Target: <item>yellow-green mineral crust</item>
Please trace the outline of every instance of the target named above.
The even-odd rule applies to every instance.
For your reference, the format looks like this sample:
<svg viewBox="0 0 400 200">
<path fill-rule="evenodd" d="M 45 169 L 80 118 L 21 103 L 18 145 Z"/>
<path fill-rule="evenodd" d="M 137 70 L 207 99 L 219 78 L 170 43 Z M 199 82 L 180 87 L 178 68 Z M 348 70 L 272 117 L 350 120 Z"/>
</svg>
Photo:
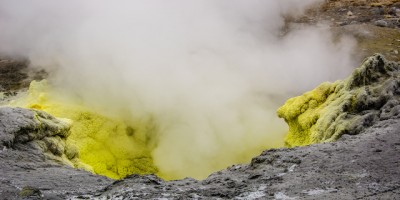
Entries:
<svg viewBox="0 0 400 200">
<path fill-rule="evenodd" d="M 158 171 L 153 162 L 150 150 L 141 137 L 139 131 L 135 131 L 130 125 L 121 120 L 110 118 L 102 114 L 80 104 L 75 101 L 65 101 L 55 98 L 55 97 L 63 94 L 55 94 L 48 85 L 46 80 L 38 82 L 34 80 L 30 86 L 28 94 L 17 99 L 10 103 L 13 106 L 21 107 L 43 111 L 71 124 L 69 135 L 65 140 L 66 143 L 64 152 L 73 167 L 81 168 L 91 172 L 112 178 L 119 179 L 132 174 L 156 174 Z"/>
<path fill-rule="evenodd" d="M 315 143 L 328 142 L 336 140 L 344 134 L 357 134 L 378 120 L 384 120 L 399 113 L 391 112 L 393 106 L 399 105 L 400 83 L 399 63 L 386 61 L 381 55 L 377 54 L 366 59 L 360 67 L 355 70 L 351 76 L 344 80 L 333 83 L 324 83 L 313 90 L 300 96 L 289 99 L 277 112 L 279 117 L 284 119 L 289 126 L 289 131 L 285 138 L 285 145 L 289 147 L 307 145 Z"/>
</svg>

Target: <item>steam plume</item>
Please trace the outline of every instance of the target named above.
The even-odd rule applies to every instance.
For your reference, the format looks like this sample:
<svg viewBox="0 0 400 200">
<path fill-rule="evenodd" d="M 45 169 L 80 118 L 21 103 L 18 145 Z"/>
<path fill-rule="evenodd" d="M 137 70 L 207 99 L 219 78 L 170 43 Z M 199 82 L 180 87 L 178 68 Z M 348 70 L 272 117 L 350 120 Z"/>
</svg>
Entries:
<svg viewBox="0 0 400 200">
<path fill-rule="evenodd" d="M 327 29 L 312 27 L 299 27 L 282 36 L 285 14 L 300 14 L 306 7 L 323 0 L 272 0 L 268 1 L 220 0 L 187 1 L 183 0 L 112 1 L 86 0 L 59 1 L 47 0 L 25 1 L 2 0 L 0 4 L 0 54 L 29 57 L 32 65 L 46 67 L 52 74 L 52 83 L 57 87 L 64 90 L 66 95 L 76 95 L 85 104 L 99 110 L 105 114 L 122 118 L 134 126 L 144 121 L 152 125 L 151 133 L 146 129 L 145 137 L 153 147 L 153 157 L 162 174 L 175 178 L 190 176 L 203 178 L 212 171 L 234 163 L 247 161 L 265 148 L 281 146 L 287 127 L 275 116 L 276 109 L 288 97 L 312 88 L 321 82 L 341 78 L 348 74 L 354 64 L 351 59 L 353 44 L 352 40 L 343 38 L 334 44 L 331 35 Z"/>
</svg>

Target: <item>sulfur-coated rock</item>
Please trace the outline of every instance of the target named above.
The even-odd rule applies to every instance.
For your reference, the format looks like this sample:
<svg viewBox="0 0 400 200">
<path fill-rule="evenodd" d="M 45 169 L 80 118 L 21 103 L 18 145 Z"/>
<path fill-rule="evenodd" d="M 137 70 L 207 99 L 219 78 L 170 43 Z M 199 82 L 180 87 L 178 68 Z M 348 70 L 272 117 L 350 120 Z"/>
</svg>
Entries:
<svg viewBox="0 0 400 200">
<path fill-rule="evenodd" d="M 60 137 L 64 138 L 68 136 L 68 132 L 71 125 L 66 121 L 59 120 L 48 114 L 42 111 L 25 109 L 21 108 L 4 107 L 0 107 L 0 148 L 4 147 L 9 148 L 13 147 L 17 144 L 22 144 L 33 141 L 38 140 L 47 139 L 47 145 L 54 144 L 55 140 L 54 138 L 50 142 L 48 137 Z M 54 150 L 54 151 L 58 151 L 61 149 L 54 149 L 55 148 L 62 148 L 60 147 L 53 147 Z"/>
<path fill-rule="evenodd" d="M 377 54 L 366 59 L 360 67 L 355 70 L 351 76 L 344 80 L 333 83 L 323 83 L 315 89 L 300 96 L 289 99 L 278 111 L 278 116 L 285 119 L 289 126 L 289 132 L 285 139 L 285 144 L 290 147 L 310 144 L 315 143 L 335 141 L 344 134 L 357 134 L 379 121 L 391 118 L 397 118 L 400 111 L 400 63 L 386 61 L 381 55 Z"/>
<path fill-rule="evenodd" d="M 94 175 L 89 172 L 72 168 L 68 166 L 73 164 L 68 160 L 77 156 L 77 152 L 70 149 L 74 148 L 65 146 L 65 139 L 68 135 L 68 131 L 70 127 L 69 122 L 55 118 L 48 114 L 42 111 L 19 108 L 4 107 L 0 107 L 0 199 L 66 199 L 69 193 L 76 195 L 89 193 L 102 188 L 111 183 L 111 180 L 105 177 Z"/>
</svg>

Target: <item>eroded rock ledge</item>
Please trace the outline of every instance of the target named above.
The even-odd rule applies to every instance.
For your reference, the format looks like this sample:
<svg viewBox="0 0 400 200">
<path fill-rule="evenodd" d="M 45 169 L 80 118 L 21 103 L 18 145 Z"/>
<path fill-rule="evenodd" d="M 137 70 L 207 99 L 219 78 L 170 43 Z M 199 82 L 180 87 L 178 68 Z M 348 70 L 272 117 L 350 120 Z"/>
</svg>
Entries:
<svg viewBox="0 0 400 200">
<path fill-rule="evenodd" d="M 76 150 L 68 147 L 65 143 L 65 138 L 69 135 L 70 124 L 68 120 L 63 120 L 57 119 L 50 115 L 42 111 L 19 108 L 4 107 L 0 107 L 0 149 L 6 149 L 10 148 L 17 149 L 24 145 L 29 145 L 44 152 L 54 155 L 54 158 L 73 159 L 77 154 Z"/>
</svg>

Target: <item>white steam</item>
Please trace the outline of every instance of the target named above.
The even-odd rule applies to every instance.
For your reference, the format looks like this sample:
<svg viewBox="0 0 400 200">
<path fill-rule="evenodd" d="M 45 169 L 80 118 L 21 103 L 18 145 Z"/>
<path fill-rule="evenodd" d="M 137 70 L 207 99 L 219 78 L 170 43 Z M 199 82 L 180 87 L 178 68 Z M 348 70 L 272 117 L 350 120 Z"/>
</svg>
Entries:
<svg viewBox="0 0 400 200">
<path fill-rule="evenodd" d="M 197 1 L 177 0 L 114 1 L 86 0 L 66 0 L 62 1 L 46 0 L 1 0 L 0 5 L 0 54 L 27 56 L 33 65 L 47 67 L 53 74 L 53 84 L 81 97 L 87 105 L 102 109 L 105 114 L 117 115 L 132 123 L 150 119 L 156 126 L 156 133 L 151 136 L 155 146 L 153 153 L 155 162 L 162 174 L 175 178 L 187 176 L 204 177 L 214 170 L 239 162 L 247 161 L 265 148 L 282 146 L 286 127 L 283 121 L 276 117 L 276 110 L 286 98 L 312 88 L 322 82 L 341 78 L 349 73 L 354 65 L 351 58 L 353 42 L 347 38 L 333 43 L 331 35 L 327 29 L 312 27 L 297 28 L 283 35 L 284 14 L 299 14 L 308 6 L 321 0 L 201 0 Z"/>
</svg>

